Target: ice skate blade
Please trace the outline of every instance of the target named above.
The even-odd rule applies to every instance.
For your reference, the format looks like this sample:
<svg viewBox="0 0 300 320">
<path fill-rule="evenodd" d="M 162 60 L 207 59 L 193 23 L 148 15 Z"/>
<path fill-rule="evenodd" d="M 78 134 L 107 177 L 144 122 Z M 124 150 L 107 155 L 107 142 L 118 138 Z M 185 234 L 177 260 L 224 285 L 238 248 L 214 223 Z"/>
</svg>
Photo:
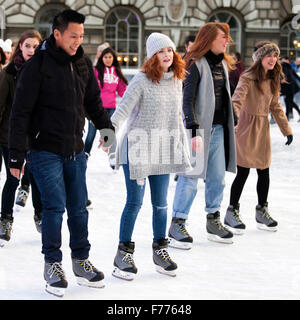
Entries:
<svg viewBox="0 0 300 320">
<path fill-rule="evenodd" d="M 45 289 L 46 292 L 58 297 L 60 297 L 60 298 L 64 296 L 65 292 L 65 288 L 56 287 L 50 286 L 47 282 Z"/>
<path fill-rule="evenodd" d="M 77 284 L 81 286 L 84 286 L 94 288 L 104 288 L 105 286 L 105 284 L 103 280 L 102 280 L 95 282 L 88 281 L 88 280 L 82 277 L 76 277 Z"/>
<path fill-rule="evenodd" d="M 169 271 L 164 269 L 161 267 L 157 265 L 156 266 L 156 271 L 159 273 L 170 276 L 171 277 L 176 277 L 176 274 L 174 270 Z"/>
<path fill-rule="evenodd" d="M 112 273 L 113 276 L 120 279 L 128 281 L 130 281 L 134 280 L 135 276 L 135 274 L 130 272 L 123 271 L 120 269 L 116 267 L 115 267 Z"/>
<path fill-rule="evenodd" d="M 1 239 L 0 240 L 0 247 L 4 247 L 5 246 L 5 242 L 7 242 Z"/>
<path fill-rule="evenodd" d="M 267 227 L 266 225 L 259 223 L 257 223 L 257 229 L 265 231 L 274 232 L 276 232 L 278 230 L 277 227 L 278 226 L 272 227 Z"/>
<path fill-rule="evenodd" d="M 227 244 L 232 244 L 233 242 L 232 238 L 222 238 L 216 235 L 207 233 L 209 234 L 207 234 L 207 239 L 210 241 L 215 242 Z"/>
<path fill-rule="evenodd" d="M 168 238 L 168 241 L 169 247 L 175 248 L 177 249 L 188 250 L 192 248 L 192 243 L 188 242 L 183 242 L 176 240 L 172 238 Z"/>
<path fill-rule="evenodd" d="M 227 225 L 225 225 L 227 229 L 233 233 L 235 235 L 243 235 L 245 233 L 245 229 L 240 229 L 234 228 L 226 224 Z"/>
</svg>

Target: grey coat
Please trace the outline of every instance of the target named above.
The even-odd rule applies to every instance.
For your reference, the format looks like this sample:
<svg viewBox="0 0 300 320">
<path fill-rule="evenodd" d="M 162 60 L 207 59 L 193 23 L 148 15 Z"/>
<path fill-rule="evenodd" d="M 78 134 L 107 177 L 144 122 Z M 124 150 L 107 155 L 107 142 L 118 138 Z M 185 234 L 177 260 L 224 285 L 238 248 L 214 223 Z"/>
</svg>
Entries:
<svg viewBox="0 0 300 320">
<path fill-rule="evenodd" d="M 203 57 L 195 62 L 200 74 L 200 80 L 195 105 L 193 106 L 196 118 L 199 124 L 200 136 L 201 134 L 204 144 L 204 150 L 194 158 L 193 164 L 194 170 L 184 176 L 201 178 L 205 179 L 206 175 L 209 150 L 213 120 L 215 109 L 215 97 L 212 73 L 206 58 Z M 225 137 L 227 140 L 225 144 L 227 157 L 226 166 L 226 171 L 236 173 L 236 151 L 234 127 L 234 120 L 232 103 L 231 99 L 229 79 L 227 66 L 224 60 L 222 62 L 226 78 L 226 87 L 228 94 L 228 113 L 227 125 Z"/>
</svg>

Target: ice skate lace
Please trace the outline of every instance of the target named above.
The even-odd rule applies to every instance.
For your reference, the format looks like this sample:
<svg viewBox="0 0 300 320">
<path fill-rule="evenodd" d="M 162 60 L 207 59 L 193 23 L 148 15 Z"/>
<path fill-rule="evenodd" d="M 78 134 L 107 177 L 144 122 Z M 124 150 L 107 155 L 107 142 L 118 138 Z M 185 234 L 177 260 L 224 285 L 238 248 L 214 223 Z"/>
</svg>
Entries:
<svg viewBox="0 0 300 320">
<path fill-rule="evenodd" d="M 179 231 L 185 235 L 185 236 L 189 236 L 189 235 L 185 227 L 186 224 L 179 224 Z"/>
<path fill-rule="evenodd" d="M 217 226 L 219 230 L 227 231 L 227 230 L 222 224 L 219 218 L 218 219 L 214 219 L 216 220 L 214 221 Z"/>
<path fill-rule="evenodd" d="M 155 251 L 157 255 L 161 257 L 164 261 L 169 261 L 171 260 L 169 255 L 167 249 L 163 248 L 162 249 L 156 250 Z"/>
<path fill-rule="evenodd" d="M 262 210 L 262 215 L 268 220 L 273 220 L 268 211 L 269 210 L 264 207 Z"/>
<path fill-rule="evenodd" d="M 241 215 L 240 215 L 238 210 L 237 209 L 233 209 L 233 216 L 235 220 L 239 223 L 243 223 L 241 219 Z"/>
<path fill-rule="evenodd" d="M 126 254 L 123 258 L 122 260 L 128 264 L 134 265 L 132 264 L 134 264 L 133 255 L 130 253 L 126 253 Z"/>
<path fill-rule="evenodd" d="M 53 275 L 55 275 L 59 278 L 63 278 L 64 276 L 64 272 L 61 267 L 61 264 L 57 262 L 53 263 L 51 267 L 47 272 L 47 273 L 51 279 Z"/>
<path fill-rule="evenodd" d="M 26 201 L 26 200 L 28 196 L 28 192 L 24 191 L 26 190 L 20 189 L 18 195 L 19 200 L 22 201 Z"/>
<path fill-rule="evenodd" d="M 10 233 L 12 230 L 12 222 L 10 221 L 1 221 L 1 225 L 4 232 L 5 233 Z"/>
<path fill-rule="evenodd" d="M 92 264 L 87 258 L 86 260 L 79 261 L 81 262 L 79 264 L 84 268 L 85 272 L 93 272 L 95 268 Z"/>
</svg>

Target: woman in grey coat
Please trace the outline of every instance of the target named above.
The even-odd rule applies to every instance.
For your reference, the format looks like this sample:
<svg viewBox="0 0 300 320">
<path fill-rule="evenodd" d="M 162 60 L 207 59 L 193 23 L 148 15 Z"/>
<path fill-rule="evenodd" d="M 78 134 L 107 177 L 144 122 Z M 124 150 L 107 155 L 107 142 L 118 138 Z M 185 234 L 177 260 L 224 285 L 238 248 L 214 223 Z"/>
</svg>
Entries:
<svg viewBox="0 0 300 320">
<path fill-rule="evenodd" d="M 234 119 L 228 74 L 228 69 L 232 69 L 233 60 L 225 53 L 228 43 L 231 39 L 229 33 L 229 25 L 221 23 L 214 22 L 206 24 L 200 28 L 193 45 L 185 58 L 187 65 L 188 74 L 184 83 L 183 108 L 185 119 L 185 125 L 189 132 L 193 146 L 202 137 L 204 147 L 203 151 L 195 155 L 193 165 L 195 169 L 187 174 L 179 175 L 173 205 L 173 217 L 169 232 L 170 246 L 183 249 L 191 249 L 193 240 L 185 228 L 185 223 L 197 192 L 198 179 L 202 178 L 205 182 L 205 210 L 207 214 L 207 224 L 208 240 L 226 243 L 232 243 L 233 234 L 223 226 L 220 220 L 220 208 L 223 197 L 225 171 L 236 172 L 236 155 L 234 129 Z"/>
</svg>

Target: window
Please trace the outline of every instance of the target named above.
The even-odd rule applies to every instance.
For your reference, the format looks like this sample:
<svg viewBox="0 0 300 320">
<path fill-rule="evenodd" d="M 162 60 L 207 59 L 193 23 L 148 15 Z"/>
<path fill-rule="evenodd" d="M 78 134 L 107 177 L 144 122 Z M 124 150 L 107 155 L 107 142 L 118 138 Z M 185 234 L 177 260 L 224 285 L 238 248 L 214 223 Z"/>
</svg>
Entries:
<svg viewBox="0 0 300 320">
<path fill-rule="evenodd" d="M 127 8 L 121 7 L 113 10 L 109 15 L 106 20 L 105 29 L 105 41 L 109 42 L 111 46 L 117 53 L 119 62 L 122 67 L 129 68 L 136 67 L 140 67 L 141 61 L 141 21 L 138 15 L 133 11 Z"/>
<path fill-rule="evenodd" d="M 211 16 L 209 19 L 209 22 L 213 22 L 217 20 L 218 21 L 222 23 L 226 23 L 229 25 L 230 29 L 230 35 L 234 41 L 230 44 L 229 49 L 229 53 L 231 54 L 235 52 L 241 52 L 241 37 L 242 29 L 240 20 L 231 12 L 225 11 L 219 11 Z"/>
<path fill-rule="evenodd" d="M 292 27 L 291 21 L 284 24 L 281 29 L 280 38 L 280 45 L 279 45 L 281 52 L 281 56 L 290 56 L 293 61 L 296 57 L 300 57 L 300 32 Z"/>
<path fill-rule="evenodd" d="M 1 39 L 5 40 L 4 39 L 4 35 L 5 23 L 5 10 L 1 5 L 0 7 L 0 21 L 1 35 Z"/>
<path fill-rule="evenodd" d="M 66 7 L 58 4 L 58 5 L 54 4 L 50 4 L 43 7 L 38 13 L 36 17 L 36 28 L 40 33 L 43 39 L 48 38 L 52 32 L 52 25 L 54 17 L 60 12 L 66 9 Z"/>
</svg>

